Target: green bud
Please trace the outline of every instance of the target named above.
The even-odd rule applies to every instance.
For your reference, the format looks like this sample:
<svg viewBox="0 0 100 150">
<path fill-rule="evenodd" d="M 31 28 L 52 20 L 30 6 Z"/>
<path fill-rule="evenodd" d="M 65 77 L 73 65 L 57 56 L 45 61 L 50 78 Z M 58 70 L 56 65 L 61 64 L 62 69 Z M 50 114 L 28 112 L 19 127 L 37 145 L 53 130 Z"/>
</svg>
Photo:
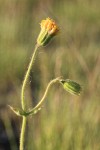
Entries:
<svg viewBox="0 0 100 150">
<path fill-rule="evenodd" d="M 65 80 L 60 80 L 60 82 L 63 86 L 63 88 L 67 91 L 72 94 L 79 95 L 80 95 L 80 93 L 82 90 L 81 86 L 79 85 L 81 84 L 76 83 L 76 82 L 69 79 Z"/>
</svg>

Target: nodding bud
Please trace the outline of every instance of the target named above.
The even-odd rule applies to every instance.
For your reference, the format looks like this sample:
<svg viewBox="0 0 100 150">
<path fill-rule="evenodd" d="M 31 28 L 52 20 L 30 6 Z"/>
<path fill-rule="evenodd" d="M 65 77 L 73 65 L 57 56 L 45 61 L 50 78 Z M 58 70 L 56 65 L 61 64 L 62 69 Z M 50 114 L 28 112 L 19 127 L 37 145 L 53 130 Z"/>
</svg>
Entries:
<svg viewBox="0 0 100 150">
<path fill-rule="evenodd" d="M 65 80 L 60 80 L 60 82 L 63 86 L 63 88 L 67 91 L 72 94 L 79 95 L 80 95 L 80 93 L 82 90 L 81 86 L 77 83 L 69 79 Z"/>
<path fill-rule="evenodd" d="M 37 44 L 41 46 L 43 46 L 47 45 L 52 38 L 59 32 L 59 30 L 56 24 L 52 19 L 48 18 L 46 20 L 42 20 L 40 24 L 41 26 L 41 30 L 39 35 L 37 39 Z"/>
</svg>

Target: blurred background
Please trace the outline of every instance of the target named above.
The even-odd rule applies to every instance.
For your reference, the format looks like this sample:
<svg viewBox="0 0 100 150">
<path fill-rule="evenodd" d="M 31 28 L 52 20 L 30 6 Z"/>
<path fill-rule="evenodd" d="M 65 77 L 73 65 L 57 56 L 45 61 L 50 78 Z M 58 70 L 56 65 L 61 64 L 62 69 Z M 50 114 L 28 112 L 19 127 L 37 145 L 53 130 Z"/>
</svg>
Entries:
<svg viewBox="0 0 100 150">
<path fill-rule="evenodd" d="M 40 49 L 34 65 L 30 75 L 30 79 L 25 92 L 27 107 L 31 108 L 35 106 L 42 96 L 49 81 L 54 78 L 61 76 L 65 78 L 69 78 L 81 84 L 83 88 L 82 94 L 79 97 L 71 95 L 63 90 L 58 84 L 52 87 L 40 112 L 34 116 L 28 118 L 28 122 L 26 136 L 25 149 L 28 150 L 100 150 L 100 0 L 34 0 L 0 0 L 0 150 L 18 150 L 19 144 L 19 138 L 21 126 L 21 119 L 11 112 L 8 105 L 15 107 L 21 107 L 20 96 L 22 81 L 35 45 L 37 37 L 40 31 L 40 24 L 41 20 L 50 17 L 56 21 L 60 28 L 60 33 L 53 39 L 49 45 Z"/>
</svg>

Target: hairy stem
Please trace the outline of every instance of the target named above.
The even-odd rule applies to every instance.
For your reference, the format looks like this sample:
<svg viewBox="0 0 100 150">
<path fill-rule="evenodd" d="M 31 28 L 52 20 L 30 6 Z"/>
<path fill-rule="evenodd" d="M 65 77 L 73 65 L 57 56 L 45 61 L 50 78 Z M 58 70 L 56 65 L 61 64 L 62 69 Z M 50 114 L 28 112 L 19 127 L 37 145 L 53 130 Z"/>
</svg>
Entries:
<svg viewBox="0 0 100 150">
<path fill-rule="evenodd" d="M 25 132 L 27 120 L 27 117 L 23 116 L 22 126 L 21 130 L 20 139 L 20 150 L 24 150 L 24 146 L 25 138 Z"/>
<path fill-rule="evenodd" d="M 22 109 L 25 110 L 26 108 L 24 97 L 25 89 L 29 76 L 32 66 L 34 62 L 37 50 L 39 46 L 37 45 L 36 45 L 32 56 L 31 60 L 29 64 L 28 69 L 25 76 L 23 81 L 21 95 L 21 99 Z"/>
<path fill-rule="evenodd" d="M 24 78 L 22 86 L 21 97 L 21 102 L 22 108 L 25 112 L 26 110 L 26 106 L 24 97 L 25 89 L 29 76 L 31 69 L 35 59 L 36 53 L 38 49 L 38 47 L 40 46 L 36 45 L 32 56 L 31 60 L 29 64 L 28 69 Z M 20 138 L 20 150 L 24 150 L 24 146 L 25 136 L 26 125 L 27 121 L 27 116 L 25 117 L 24 115 L 23 118 L 21 131 Z"/>
<path fill-rule="evenodd" d="M 42 105 L 48 93 L 50 88 L 53 84 L 58 82 L 59 84 L 59 82 L 61 78 L 62 77 L 58 77 L 58 78 L 51 80 L 48 85 L 46 89 L 42 98 L 39 102 L 28 114 L 31 114 L 35 112 L 35 110 L 39 110 L 37 109 L 41 108 Z"/>
</svg>

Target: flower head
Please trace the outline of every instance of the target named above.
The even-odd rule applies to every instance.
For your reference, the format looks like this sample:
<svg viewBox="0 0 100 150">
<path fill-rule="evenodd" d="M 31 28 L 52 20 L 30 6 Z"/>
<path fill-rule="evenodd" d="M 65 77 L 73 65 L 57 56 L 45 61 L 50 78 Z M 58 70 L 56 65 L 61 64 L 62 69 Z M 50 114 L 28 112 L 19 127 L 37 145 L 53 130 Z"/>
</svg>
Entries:
<svg viewBox="0 0 100 150">
<path fill-rule="evenodd" d="M 45 28 L 43 29 L 47 30 L 47 32 L 51 35 L 56 35 L 57 34 L 59 30 L 56 24 L 52 19 L 48 18 L 46 20 L 42 20 L 41 24 L 39 25 L 41 25 L 41 29 Z"/>
<path fill-rule="evenodd" d="M 38 37 L 37 42 L 39 45 L 43 45 L 43 46 L 47 44 L 48 44 L 48 43 L 52 38 L 53 37 L 59 32 L 58 26 L 56 25 L 55 21 L 51 20 L 53 19 L 47 18 L 46 20 L 42 20 L 40 24 L 41 26 L 41 31 Z"/>
</svg>

